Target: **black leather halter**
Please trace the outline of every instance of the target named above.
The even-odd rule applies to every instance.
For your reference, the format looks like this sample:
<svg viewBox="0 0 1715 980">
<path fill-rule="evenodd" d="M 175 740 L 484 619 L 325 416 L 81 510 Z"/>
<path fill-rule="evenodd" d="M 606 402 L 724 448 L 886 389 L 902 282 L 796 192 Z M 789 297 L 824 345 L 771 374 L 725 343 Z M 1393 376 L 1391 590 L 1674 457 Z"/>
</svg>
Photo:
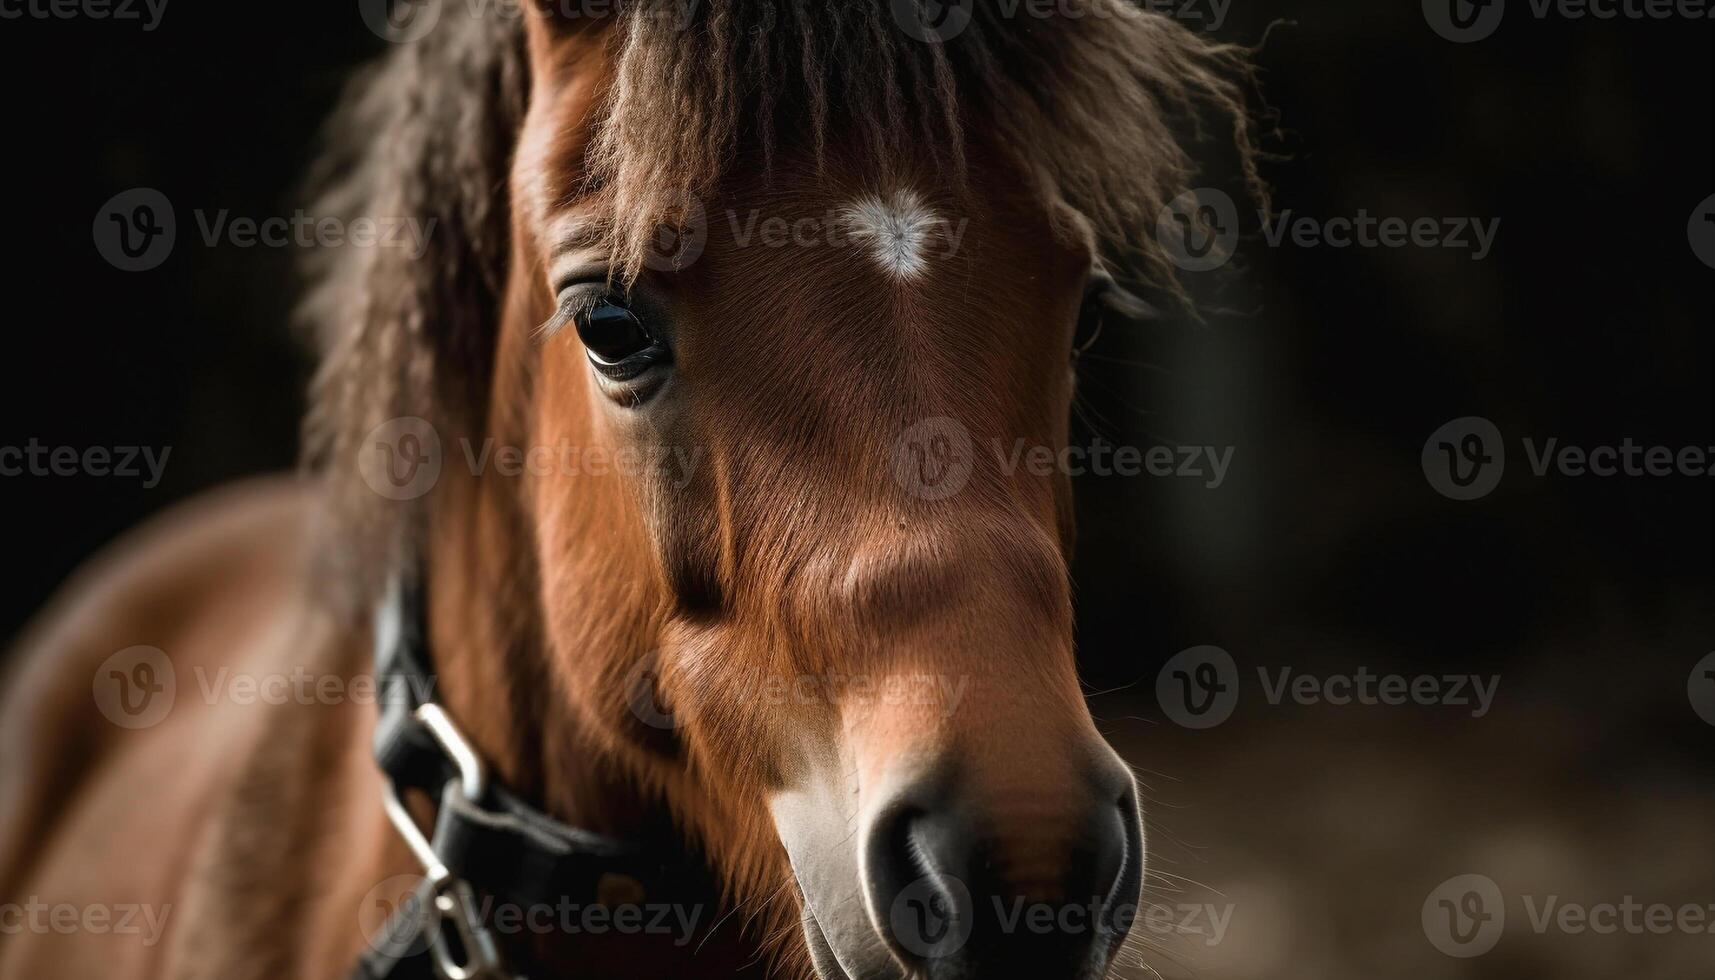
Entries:
<svg viewBox="0 0 1715 980">
<path fill-rule="evenodd" d="M 393 822 L 423 867 L 424 879 L 411 898 L 401 903 L 354 968 L 352 980 L 510 980 L 519 973 L 504 963 L 494 933 L 479 910 L 478 894 L 521 908 L 600 905 L 617 892 L 627 898 L 681 894 L 696 875 L 683 865 L 652 859 L 638 845 L 564 824 L 487 779 L 484 764 L 433 697 L 435 679 L 427 645 L 422 587 L 396 584 L 377 612 L 375 662 L 382 713 L 374 744 L 377 762 L 390 783 L 384 803 Z M 418 790 L 439 803 L 431 835 L 425 836 L 401 801 L 407 790 Z"/>
</svg>

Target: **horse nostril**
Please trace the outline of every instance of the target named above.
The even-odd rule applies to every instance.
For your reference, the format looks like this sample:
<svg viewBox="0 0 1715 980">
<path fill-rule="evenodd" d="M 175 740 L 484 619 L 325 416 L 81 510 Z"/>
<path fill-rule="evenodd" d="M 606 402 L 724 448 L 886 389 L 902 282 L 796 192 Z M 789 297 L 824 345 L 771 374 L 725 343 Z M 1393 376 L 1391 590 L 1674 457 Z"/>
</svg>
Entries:
<svg viewBox="0 0 1715 980">
<path fill-rule="evenodd" d="M 944 839 L 943 821 L 932 820 L 926 807 L 916 800 L 902 799 L 889 806 L 872 825 L 864 850 L 864 885 L 873 920 L 892 953 L 908 968 L 917 971 L 930 961 L 951 958 L 962 944 L 961 925 L 969 921 L 969 894 L 959 873 L 964 869 L 957 845 Z"/>
<path fill-rule="evenodd" d="M 954 801 L 948 793 L 910 795 L 892 802 L 871 824 L 864 845 L 864 887 L 872 921 L 894 957 L 910 972 L 931 977 L 984 975 L 1026 966 L 1037 975 L 1077 975 L 1104 966 L 1132 923 L 1142 876 L 1143 850 L 1137 802 L 1128 777 L 1119 798 L 1094 787 L 1086 806 L 1056 804 L 1056 816 L 1033 825 L 1010 824 L 1005 834 L 991 815 Z"/>
<path fill-rule="evenodd" d="M 1136 788 L 1127 771 L 1125 789 L 1118 801 L 1121 853 L 1117 873 L 1111 887 L 1106 894 L 1107 902 L 1104 912 L 1104 923 L 1110 934 L 1111 949 L 1117 949 L 1133 925 L 1141 896 L 1145 851 L 1140 808 Z"/>
</svg>

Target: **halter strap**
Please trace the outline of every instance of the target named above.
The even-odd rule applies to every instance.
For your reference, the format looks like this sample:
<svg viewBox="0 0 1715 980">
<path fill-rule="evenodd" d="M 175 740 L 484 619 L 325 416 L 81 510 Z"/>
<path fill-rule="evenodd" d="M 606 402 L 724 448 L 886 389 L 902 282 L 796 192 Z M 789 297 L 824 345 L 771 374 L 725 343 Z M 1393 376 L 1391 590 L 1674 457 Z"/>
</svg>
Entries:
<svg viewBox="0 0 1715 980">
<path fill-rule="evenodd" d="M 352 980 L 510 980 L 518 974 L 506 967 L 476 899 L 481 895 L 524 908 L 601 904 L 605 895 L 622 894 L 628 899 L 677 893 L 694 879 L 689 869 L 650 859 L 639 845 L 562 823 L 489 780 L 479 756 L 433 697 L 435 680 L 426 639 L 425 606 L 421 584 L 395 581 L 378 610 L 375 627 L 375 662 L 382 711 L 374 742 L 375 759 L 389 783 L 384 801 L 387 813 L 425 870 L 423 884 L 394 913 L 351 972 Z M 424 835 L 401 800 L 412 789 L 439 803 L 431 834 Z"/>
</svg>

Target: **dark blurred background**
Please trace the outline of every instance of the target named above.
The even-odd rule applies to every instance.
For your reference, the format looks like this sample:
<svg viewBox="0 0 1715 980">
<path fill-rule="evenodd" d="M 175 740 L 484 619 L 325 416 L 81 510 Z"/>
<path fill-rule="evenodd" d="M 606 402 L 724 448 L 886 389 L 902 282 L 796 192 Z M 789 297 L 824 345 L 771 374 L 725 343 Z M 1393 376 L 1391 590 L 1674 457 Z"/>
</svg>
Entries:
<svg viewBox="0 0 1715 980">
<path fill-rule="evenodd" d="M 1513 896 L 1715 904 L 1715 727 L 1699 718 L 1691 668 L 1715 647 L 1713 477 L 1534 476 L 1521 441 L 1715 447 L 1715 273 L 1687 242 L 1692 215 L 1715 191 L 1709 102 L 1715 19 L 1542 19 L 1517 0 L 1492 36 L 1462 45 L 1437 36 L 1417 0 L 1232 1 L 1216 36 L 1261 47 L 1261 93 L 1280 127 L 1266 142 L 1276 209 L 1300 216 L 1500 219 L 1493 251 L 1478 261 L 1468 249 L 1269 246 L 1250 211 L 1236 261 L 1188 278 L 1206 313 L 1112 331 L 1086 366 L 1082 436 L 1121 444 L 1232 447 L 1232 468 L 1219 488 L 1196 479 L 1093 477 L 1081 480 L 1080 652 L 1097 716 L 1150 782 L 1158 899 L 1231 905 L 1232 926 L 1220 944 L 1175 934 L 1140 955 L 1161 976 L 1715 976 L 1715 936 L 1537 935 Z M 77 563 L 136 521 L 223 481 L 292 466 L 308 362 L 287 328 L 298 290 L 296 249 L 203 244 L 192 211 L 267 218 L 309 207 L 299 185 L 346 73 L 388 46 L 345 4 L 170 4 L 152 31 L 133 21 L 0 19 L 0 81 L 6 93 L 10 382 L 0 392 L 1 445 L 172 447 L 163 478 L 0 477 L 12 570 L 0 606 L 0 635 L 12 637 Z M 1455 706 L 1269 705 L 1255 671 L 1286 666 L 1316 674 L 1475 674 L 1500 678 L 1494 709 L 1480 719 Z M 1484 873 L 1510 898 L 1506 941 L 1482 958 L 1443 957 L 1426 939 L 1418 907 L 1442 880 Z M 178 245 L 148 272 L 119 272 L 96 251 L 91 226 L 106 200 L 136 186 L 160 189 L 177 209 Z M 1430 433 L 1465 415 L 1489 419 L 1506 442 L 1506 475 L 1488 496 L 1463 502 L 1439 494 L 1419 462 Z M 1157 697 L 1157 673 L 1178 651 L 1210 644 L 1229 652 L 1244 683 L 1230 721 L 1203 731 L 1178 725 Z M 1218 157 L 1208 181 L 1240 195 Z"/>
</svg>

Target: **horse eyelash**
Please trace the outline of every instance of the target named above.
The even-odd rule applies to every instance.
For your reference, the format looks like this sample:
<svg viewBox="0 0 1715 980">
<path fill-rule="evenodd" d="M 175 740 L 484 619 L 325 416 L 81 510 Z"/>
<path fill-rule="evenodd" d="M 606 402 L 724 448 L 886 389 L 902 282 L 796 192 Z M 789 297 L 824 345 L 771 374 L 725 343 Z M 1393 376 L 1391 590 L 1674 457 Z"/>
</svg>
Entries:
<svg viewBox="0 0 1715 980">
<path fill-rule="evenodd" d="M 562 302 L 558 304 L 553 315 L 536 329 L 537 338 L 545 340 L 554 336 L 576 321 L 577 316 L 588 312 L 606 299 L 605 295 L 589 292 L 581 299 L 575 302 Z"/>
</svg>

